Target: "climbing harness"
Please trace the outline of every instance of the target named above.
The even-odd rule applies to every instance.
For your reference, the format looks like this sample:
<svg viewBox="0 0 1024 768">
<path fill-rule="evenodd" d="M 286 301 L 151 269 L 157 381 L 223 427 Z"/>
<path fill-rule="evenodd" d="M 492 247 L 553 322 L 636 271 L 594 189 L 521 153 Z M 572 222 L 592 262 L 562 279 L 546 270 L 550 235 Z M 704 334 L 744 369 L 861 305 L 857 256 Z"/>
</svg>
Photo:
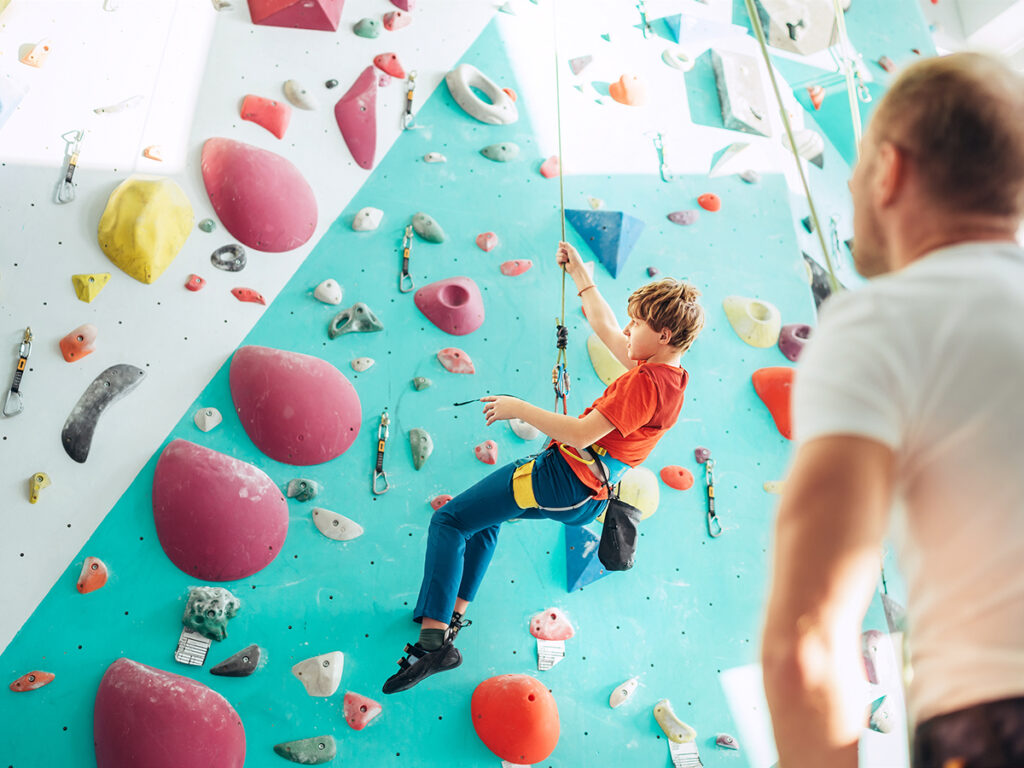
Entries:
<svg viewBox="0 0 1024 768">
<path fill-rule="evenodd" d="M 747 12 L 759 44 L 780 112 L 789 145 L 795 159 L 802 186 L 809 205 L 810 215 L 826 263 L 831 291 L 837 294 L 842 288 L 836 276 L 829 251 L 812 196 L 803 165 L 800 161 L 798 147 L 788 113 L 785 107 L 768 51 L 766 36 L 753 0 L 744 0 Z M 859 131 L 855 131 L 855 135 L 859 136 Z"/>
<path fill-rule="evenodd" d="M 565 324 L 565 303 L 566 267 L 563 263 L 561 286 L 561 313 L 556 325 L 556 343 L 557 351 L 556 362 L 552 370 L 552 383 L 556 399 L 555 404 L 556 413 L 560 402 L 564 416 L 568 414 L 567 399 L 571 386 L 571 379 L 567 366 L 568 329 Z M 558 154 L 558 170 L 560 205 L 561 241 L 566 241 L 562 137 L 560 109 L 559 64 L 557 32 L 557 17 L 553 17 L 555 92 L 556 90 L 556 115 Z M 557 2 L 553 6 L 553 14 L 557 13 Z"/>
<path fill-rule="evenodd" d="M 55 194 L 55 201 L 58 205 L 72 202 L 75 198 L 75 188 L 73 182 L 73 178 L 77 165 L 81 142 L 84 137 L 84 130 L 73 130 L 64 133 L 61 138 L 66 142 L 65 153 L 65 171 L 64 178 L 58 183 Z"/>
<path fill-rule="evenodd" d="M 417 72 L 414 70 L 410 70 L 407 76 L 407 88 L 405 108 L 402 117 L 402 129 L 407 130 L 412 127 L 413 117 L 412 110 Z"/>
<path fill-rule="evenodd" d="M 719 537 L 722 533 L 722 528 L 715 512 L 715 499 L 713 469 L 714 465 L 714 460 L 709 457 L 705 464 L 707 492 L 707 513 L 706 517 L 709 536 L 713 538 Z"/>
<path fill-rule="evenodd" d="M 409 271 L 409 264 L 413 239 L 413 228 L 411 224 L 406 227 L 403 238 L 402 249 L 402 266 L 399 281 L 399 292 L 406 293 L 410 292 L 416 287 Z"/>
<path fill-rule="evenodd" d="M 389 483 L 386 474 L 383 469 L 384 454 L 389 433 L 389 428 L 390 420 L 386 407 L 381 415 L 378 433 L 377 452 L 376 461 L 371 488 L 374 495 L 380 495 L 389 490 Z M 383 482 L 382 487 L 379 483 Z"/>
<path fill-rule="evenodd" d="M 21 413 L 23 409 L 23 403 L 19 388 L 31 350 L 32 336 L 31 328 L 27 326 L 19 350 L 19 357 L 16 369 L 9 392 L 6 398 L 3 410 L 4 415 L 9 417 Z"/>
</svg>

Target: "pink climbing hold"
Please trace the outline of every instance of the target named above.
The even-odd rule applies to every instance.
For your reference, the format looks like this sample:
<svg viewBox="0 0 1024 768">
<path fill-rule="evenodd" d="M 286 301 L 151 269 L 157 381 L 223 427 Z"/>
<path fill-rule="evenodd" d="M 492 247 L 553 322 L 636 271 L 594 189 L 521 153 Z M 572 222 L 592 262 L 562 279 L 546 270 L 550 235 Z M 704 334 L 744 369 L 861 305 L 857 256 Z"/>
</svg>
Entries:
<svg viewBox="0 0 1024 768">
<path fill-rule="evenodd" d="M 376 67 L 392 77 L 400 79 L 404 79 L 406 74 L 396 54 L 394 53 L 384 53 L 376 56 L 372 61 Z"/>
<path fill-rule="evenodd" d="M 317 225 L 317 204 L 312 189 L 293 164 L 279 155 L 250 145 L 224 138 L 211 138 L 205 142 L 202 152 L 202 172 L 204 184 L 217 215 L 229 233 L 244 245 L 257 250 L 271 252 L 289 251 L 300 246 L 310 239 Z"/>
<path fill-rule="evenodd" d="M 452 496 L 448 494 L 440 494 L 432 499 L 430 502 L 432 509 L 436 511 L 452 500 Z"/>
<path fill-rule="evenodd" d="M 327 31 L 337 30 L 344 0 L 249 0 L 250 15 L 254 24 Z"/>
<path fill-rule="evenodd" d="M 478 235 L 476 239 L 477 246 L 486 252 L 492 251 L 498 245 L 499 239 L 495 232 L 485 232 Z"/>
<path fill-rule="evenodd" d="M 486 464 L 492 465 L 496 464 L 498 453 L 498 448 L 497 443 L 493 440 L 488 440 L 474 447 L 474 451 L 477 459 Z"/>
<path fill-rule="evenodd" d="M 706 193 L 698 196 L 698 204 L 707 211 L 716 212 L 721 209 L 721 200 L 715 193 Z"/>
<path fill-rule="evenodd" d="M 698 446 L 694 451 L 695 459 L 698 463 L 703 464 L 707 462 L 710 458 L 711 454 L 710 450 L 702 446 Z"/>
<path fill-rule="evenodd" d="M 253 465 L 185 440 L 175 439 L 165 447 L 156 464 L 152 492 L 153 513 L 158 539 L 166 555 L 178 568 L 193 577 L 207 581 L 230 581 L 248 577 L 266 567 L 282 549 L 288 529 L 288 508 L 285 498 L 270 477 Z"/>
<path fill-rule="evenodd" d="M 531 619 L 530 628 L 531 634 L 538 639 L 552 641 L 564 641 L 574 636 L 575 632 L 573 625 L 559 608 L 551 608 L 537 614 Z"/>
<path fill-rule="evenodd" d="M 376 149 L 376 100 L 377 84 L 374 68 L 371 66 L 364 69 L 353 85 L 336 103 L 334 110 L 336 120 L 343 137 L 357 165 L 368 170 L 372 168 Z"/>
<path fill-rule="evenodd" d="M 522 274 L 529 270 L 533 265 L 532 260 L 526 259 L 518 259 L 504 262 L 500 265 L 500 270 L 503 275 L 510 276 L 517 276 Z"/>
<path fill-rule="evenodd" d="M 558 155 L 552 155 L 540 165 L 539 173 L 545 178 L 550 178 L 557 177 L 560 172 L 560 165 Z"/>
<path fill-rule="evenodd" d="M 241 118 L 255 123 L 265 128 L 279 139 L 283 138 L 290 122 L 292 111 L 287 103 L 250 94 L 244 98 L 240 112 Z"/>
<path fill-rule="evenodd" d="M 144 665 L 126 658 L 118 658 L 107 668 L 97 690 L 93 710 L 93 736 L 96 768 L 124 768 L 128 766 L 144 766 L 148 768 L 180 768 L 184 763 L 222 768 L 242 768 L 245 761 L 246 743 L 244 726 L 238 714 L 224 697 L 207 686 L 188 678 Z"/>
<path fill-rule="evenodd" d="M 778 346 L 783 355 L 792 362 L 797 361 L 812 332 L 811 326 L 804 324 L 788 324 L 782 326 L 778 341 Z"/>
<path fill-rule="evenodd" d="M 661 469 L 659 474 L 663 482 L 667 485 L 677 490 L 684 491 L 692 487 L 694 483 L 694 478 L 691 472 L 686 468 L 676 465 L 670 465 Z"/>
<path fill-rule="evenodd" d="M 454 335 L 466 335 L 478 329 L 484 321 L 485 314 L 482 296 L 476 283 L 471 278 L 459 276 L 437 281 L 421 288 L 415 293 L 414 300 L 417 307 L 436 326 L 447 333 Z"/>
<path fill-rule="evenodd" d="M 412 18 L 410 14 L 399 11 L 395 11 L 384 14 L 383 19 L 383 24 L 386 30 L 391 31 L 403 28 L 411 24 Z"/>
<path fill-rule="evenodd" d="M 265 306 L 267 302 L 261 294 L 253 289 L 244 287 L 231 288 L 231 292 L 239 301 L 246 302 L 257 303 Z"/>
<path fill-rule="evenodd" d="M 401 10 L 410 12 L 414 10 L 415 0 L 391 0 L 392 4 Z"/>
<path fill-rule="evenodd" d="M 448 347 L 441 350 L 437 353 L 437 358 L 444 368 L 450 372 L 462 374 L 471 374 L 475 373 L 475 368 L 471 359 L 466 352 L 457 348 Z"/>
<path fill-rule="evenodd" d="M 205 279 L 200 276 L 193 273 L 189 275 L 189 277 L 185 285 L 187 289 L 194 292 L 198 291 L 204 287 L 206 283 Z"/>
<path fill-rule="evenodd" d="M 349 726 L 355 730 L 362 730 L 375 718 L 381 713 L 382 707 L 379 703 L 365 696 L 350 691 L 345 693 L 343 704 L 344 717 Z"/>
<path fill-rule="evenodd" d="M 339 369 L 322 359 L 304 354 L 257 346 L 244 346 L 235 353 L 230 365 L 229 380 L 232 398 L 243 427 L 257 448 L 272 459 L 291 465 L 312 465 L 332 460 L 346 451 L 358 435 L 361 422 L 361 404 L 354 387 Z"/>
</svg>

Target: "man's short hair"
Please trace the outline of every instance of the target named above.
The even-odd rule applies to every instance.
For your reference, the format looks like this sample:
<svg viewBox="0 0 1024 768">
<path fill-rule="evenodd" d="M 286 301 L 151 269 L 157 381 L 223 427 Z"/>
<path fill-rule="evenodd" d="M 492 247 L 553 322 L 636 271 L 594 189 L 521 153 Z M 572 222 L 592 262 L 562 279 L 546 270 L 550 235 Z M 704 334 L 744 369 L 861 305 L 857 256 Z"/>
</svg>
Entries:
<svg viewBox="0 0 1024 768">
<path fill-rule="evenodd" d="M 909 154 L 930 195 L 939 205 L 952 210 L 1014 216 L 1024 216 L 1024 79 L 996 57 L 975 53 L 959 53 L 913 63 L 897 77 L 880 103 L 872 119 L 879 140 L 892 142 Z"/>
<path fill-rule="evenodd" d="M 629 298 L 627 310 L 630 317 L 643 321 L 656 331 L 668 328 L 672 333 L 670 344 L 685 352 L 692 344 L 704 326 L 704 309 L 698 302 L 701 293 L 695 286 L 689 283 L 669 277 L 646 285 L 635 291 Z"/>
</svg>

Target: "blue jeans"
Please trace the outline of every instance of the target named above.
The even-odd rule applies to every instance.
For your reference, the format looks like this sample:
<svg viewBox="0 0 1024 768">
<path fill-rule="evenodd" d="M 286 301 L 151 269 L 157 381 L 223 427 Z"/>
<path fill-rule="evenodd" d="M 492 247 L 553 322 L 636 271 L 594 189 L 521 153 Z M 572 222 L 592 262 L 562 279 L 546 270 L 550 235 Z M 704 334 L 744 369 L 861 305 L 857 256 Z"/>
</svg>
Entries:
<svg viewBox="0 0 1024 768">
<path fill-rule="evenodd" d="M 534 495 L 540 508 L 522 509 L 515 503 L 512 492 L 513 471 L 533 457 L 524 458 L 498 469 L 450 501 L 434 513 L 429 528 L 423 579 L 413 618 L 418 622 L 427 617 L 448 624 L 453 611 L 456 597 L 469 601 L 473 600 L 492 557 L 501 523 L 514 518 L 551 519 L 570 525 L 579 526 L 594 520 L 604 508 L 606 500 L 591 500 L 592 491 L 579 480 L 555 446 L 536 456 L 532 477 Z"/>
</svg>

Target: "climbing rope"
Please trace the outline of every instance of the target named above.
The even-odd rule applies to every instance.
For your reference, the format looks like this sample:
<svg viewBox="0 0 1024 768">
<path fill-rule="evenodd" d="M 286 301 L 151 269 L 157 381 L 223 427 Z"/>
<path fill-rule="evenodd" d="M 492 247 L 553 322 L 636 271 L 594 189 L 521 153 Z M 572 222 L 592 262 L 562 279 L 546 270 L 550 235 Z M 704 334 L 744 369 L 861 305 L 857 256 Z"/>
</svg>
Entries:
<svg viewBox="0 0 1024 768">
<path fill-rule="evenodd" d="M 781 95 L 769 54 L 765 33 L 754 5 L 754 0 L 745 0 L 746 9 L 757 38 L 779 108 L 791 151 L 795 159 L 800 178 L 808 203 L 813 224 L 827 267 L 831 290 L 836 293 L 841 289 L 835 274 L 831 258 L 803 166 L 801 162 L 791 123 Z"/>
<path fill-rule="evenodd" d="M 840 4 L 840 0 L 833 0 L 843 68 L 847 86 L 847 92 L 850 105 L 856 155 L 859 159 L 862 134 L 859 102 L 862 97 L 866 96 L 865 101 L 871 101 L 871 96 L 864 85 L 863 95 L 855 82 L 855 70 L 852 49 L 845 27 L 845 17 Z"/>
<path fill-rule="evenodd" d="M 567 415 L 567 397 L 570 390 L 571 380 L 567 367 L 568 329 L 565 324 L 565 290 L 567 270 L 563 263 L 561 281 L 561 312 L 556 327 L 556 343 L 557 351 L 556 362 L 552 370 L 552 383 L 556 399 L 555 406 L 556 412 L 561 402 L 562 413 Z M 559 68 L 560 64 L 558 49 L 557 22 L 557 0 L 553 5 L 553 21 L 552 25 L 554 45 L 554 70 L 556 101 L 557 146 L 561 235 L 562 243 L 566 238 L 563 167 L 562 156 L 562 139 Z"/>
</svg>

